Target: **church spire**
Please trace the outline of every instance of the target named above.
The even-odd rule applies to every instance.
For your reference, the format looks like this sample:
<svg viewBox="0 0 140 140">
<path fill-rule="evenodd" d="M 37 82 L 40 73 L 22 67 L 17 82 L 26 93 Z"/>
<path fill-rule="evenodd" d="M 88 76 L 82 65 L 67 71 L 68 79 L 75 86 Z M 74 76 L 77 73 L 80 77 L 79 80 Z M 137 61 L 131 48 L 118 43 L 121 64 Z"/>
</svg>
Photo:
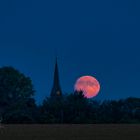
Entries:
<svg viewBox="0 0 140 140">
<path fill-rule="evenodd" d="M 51 93 L 51 97 L 61 97 L 62 95 L 61 86 L 60 88 L 59 74 L 58 66 L 57 57 L 56 60 L 55 65 L 54 78 L 53 85 Z"/>
</svg>

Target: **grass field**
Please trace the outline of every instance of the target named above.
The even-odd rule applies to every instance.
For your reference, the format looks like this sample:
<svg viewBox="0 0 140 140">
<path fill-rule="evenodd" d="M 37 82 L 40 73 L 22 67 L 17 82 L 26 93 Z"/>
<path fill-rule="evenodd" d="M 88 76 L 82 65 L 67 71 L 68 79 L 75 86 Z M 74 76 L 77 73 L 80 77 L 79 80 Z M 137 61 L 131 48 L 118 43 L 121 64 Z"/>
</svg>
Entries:
<svg viewBox="0 0 140 140">
<path fill-rule="evenodd" d="M 104 124 L 106 125 L 77 125 L 71 124 L 73 125 L 9 125 L 1 126 L 0 129 L 0 140 L 140 140 L 140 125 L 129 125 L 123 124 L 113 125 L 107 124 L 109 125 Z"/>
</svg>

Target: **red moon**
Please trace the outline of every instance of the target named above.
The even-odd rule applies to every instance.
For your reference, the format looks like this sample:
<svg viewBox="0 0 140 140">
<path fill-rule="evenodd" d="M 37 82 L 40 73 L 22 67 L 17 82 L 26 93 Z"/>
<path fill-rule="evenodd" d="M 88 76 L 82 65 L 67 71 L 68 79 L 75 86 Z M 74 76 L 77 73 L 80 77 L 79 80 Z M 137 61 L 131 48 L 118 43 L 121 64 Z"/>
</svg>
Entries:
<svg viewBox="0 0 140 140">
<path fill-rule="evenodd" d="M 82 91 L 85 97 L 88 98 L 92 98 L 96 96 L 97 96 L 98 92 L 99 94 L 100 89 L 100 85 L 97 79 L 91 76 L 83 76 L 79 78 L 76 82 L 75 87 L 75 91 Z"/>
</svg>

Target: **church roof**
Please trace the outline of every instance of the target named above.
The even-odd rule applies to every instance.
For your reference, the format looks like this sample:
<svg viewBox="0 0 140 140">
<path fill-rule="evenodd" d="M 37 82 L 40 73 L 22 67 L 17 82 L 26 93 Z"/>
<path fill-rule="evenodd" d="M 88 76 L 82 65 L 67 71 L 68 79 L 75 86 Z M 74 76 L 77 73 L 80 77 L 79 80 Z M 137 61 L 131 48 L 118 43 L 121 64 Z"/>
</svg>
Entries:
<svg viewBox="0 0 140 140">
<path fill-rule="evenodd" d="M 56 59 L 55 67 L 54 74 L 53 85 L 51 93 L 51 97 L 58 97 L 62 96 L 62 91 L 61 90 L 59 78 L 59 73 L 58 66 L 57 57 Z"/>
</svg>

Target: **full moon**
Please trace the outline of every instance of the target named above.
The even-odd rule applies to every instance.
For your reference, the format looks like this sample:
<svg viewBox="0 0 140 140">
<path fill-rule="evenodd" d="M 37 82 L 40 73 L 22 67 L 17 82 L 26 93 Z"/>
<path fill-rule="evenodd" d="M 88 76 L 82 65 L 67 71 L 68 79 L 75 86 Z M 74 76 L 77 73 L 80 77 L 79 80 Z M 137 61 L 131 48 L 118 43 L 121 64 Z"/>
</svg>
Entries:
<svg viewBox="0 0 140 140">
<path fill-rule="evenodd" d="M 76 81 L 74 89 L 76 90 L 74 91 L 82 91 L 85 97 L 88 98 L 92 98 L 98 95 L 98 94 L 100 90 L 100 85 L 97 79 L 91 76 L 83 76 L 81 77 Z"/>
</svg>

